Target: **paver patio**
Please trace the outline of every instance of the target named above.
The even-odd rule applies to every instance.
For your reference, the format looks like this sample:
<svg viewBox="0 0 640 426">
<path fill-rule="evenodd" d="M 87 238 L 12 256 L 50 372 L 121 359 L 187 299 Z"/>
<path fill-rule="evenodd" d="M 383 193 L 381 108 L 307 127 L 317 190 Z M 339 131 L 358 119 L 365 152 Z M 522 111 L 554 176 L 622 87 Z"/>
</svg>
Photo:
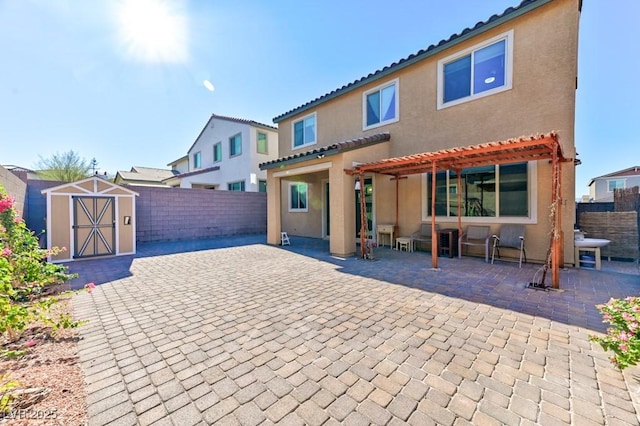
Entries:
<svg viewBox="0 0 640 426">
<path fill-rule="evenodd" d="M 100 284 L 93 292 L 74 296 L 75 315 L 91 321 L 80 329 L 79 353 L 86 384 L 90 425 L 303 424 L 510 424 L 640 424 L 637 368 L 622 374 L 611 366 L 606 353 L 588 339 L 590 332 L 605 330 L 594 304 L 639 292 L 640 276 L 635 265 L 629 264 L 632 274 L 571 268 L 561 272 L 561 292 L 524 289 L 541 265 L 486 264 L 480 258 L 439 258 L 440 270 L 432 271 L 430 254 L 377 249 L 375 262 L 329 257 L 326 242 L 296 238 L 285 248 L 264 245 L 264 235 L 196 242 L 141 245 L 137 256 L 75 262 L 70 268 L 82 275 L 76 285 L 91 281 Z"/>
</svg>

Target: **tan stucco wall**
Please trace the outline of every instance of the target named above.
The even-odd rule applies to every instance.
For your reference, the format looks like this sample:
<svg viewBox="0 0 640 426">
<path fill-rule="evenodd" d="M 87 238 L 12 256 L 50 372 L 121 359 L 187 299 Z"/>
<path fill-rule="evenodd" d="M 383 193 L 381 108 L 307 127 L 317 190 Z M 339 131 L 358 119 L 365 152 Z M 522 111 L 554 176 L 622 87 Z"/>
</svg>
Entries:
<svg viewBox="0 0 640 426">
<path fill-rule="evenodd" d="M 556 0 L 418 63 L 278 123 L 281 157 L 338 142 L 382 132 L 391 132 L 391 141 L 377 146 L 387 145 L 387 151 L 376 158 L 367 159 L 370 148 L 352 151 L 332 158 L 334 166 L 330 172 L 332 179 L 343 191 L 335 191 L 332 185 L 331 249 L 349 251 L 348 239 L 335 233 L 337 221 L 347 219 L 343 228 L 346 236 L 352 235 L 353 201 L 353 187 L 334 177 L 337 170 L 351 167 L 351 160 L 364 162 L 405 155 L 556 131 L 566 157 L 575 157 L 574 125 L 577 66 L 577 42 L 579 14 L 577 0 Z M 510 30 L 514 32 L 513 68 L 512 89 L 447 108 L 437 110 L 437 61 Z M 527 224 L 527 252 L 531 260 L 544 261 L 549 244 L 549 206 L 551 198 L 551 168 L 547 161 L 539 161 L 537 167 L 538 182 L 531 182 L 537 197 L 536 222 Z M 365 91 L 397 78 L 399 82 L 399 122 L 369 130 L 362 131 L 362 96 Z M 425 190 L 419 174 L 399 181 L 398 235 L 408 235 L 417 230 L 422 219 L 421 197 Z M 574 224 L 575 172 L 573 162 L 562 165 L 562 223 L 566 235 L 564 262 L 573 263 L 572 229 Z M 374 176 L 375 218 L 377 223 L 393 223 L 395 219 L 395 183 L 385 176 Z M 318 144 L 292 151 L 292 122 L 316 112 Z M 345 204 L 334 213 L 333 203 L 339 192 L 346 197 Z M 456 218 L 445 218 L 446 226 L 457 226 Z M 500 223 L 499 219 L 490 225 L 497 233 Z M 463 225 L 473 224 L 465 217 Z M 269 212 L 269 229 L 273 221 Z M 283 228 L 287 218 L 283 215 Z M 334 245 L 334 239 L 342 240 Z"/>
<path fill-rule="evenodd" d="M 71 222 L 70 197 L 65 195 L 52 195 L 50 208 L 51 216 L 51 229 L 48 230 L 51 232 L 51 242 L 53 247 L 66 248 L 66 251 L 56 256 L 52 256 L 52 261 L 68 259 L 72 257 L 71 248 Z"/>
<path fill-rule="evenodd" d="M 136 226 L 134 222 L 135 218 L 133 212 L 134 197 L 119 197 L 117 201 L 116 219 L 118 224 L 118 234 L 119 244 L 117 248 L 117 253 L 130 253 L 134 251 L 135 232 Z M 130 224 L 125 226 L 124 222 L 125 215 L 130 218 Z"/>
</svg>

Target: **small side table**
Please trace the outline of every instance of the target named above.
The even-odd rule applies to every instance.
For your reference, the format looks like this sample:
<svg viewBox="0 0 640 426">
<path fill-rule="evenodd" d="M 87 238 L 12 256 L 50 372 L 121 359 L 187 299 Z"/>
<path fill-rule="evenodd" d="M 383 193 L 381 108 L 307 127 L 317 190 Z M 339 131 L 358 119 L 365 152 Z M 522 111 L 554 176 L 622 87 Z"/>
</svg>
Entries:
<svg viewBox="0 0 640 426">
<path fill-rule="evenodd" d="M 381 240 L 380 235 L 383 234 L 389 234 L 389 247 L 392 248 L 394 244 L 394 231 L 395 225 L 391 224 L 379 224 L 376 229 L 377 233 L 377 242 L 380 247 L 384 245 Z"/>
<path fill-rule="evenodd" d="M 397 237 L 395 240 L 396 246 L 396 250 L 400 251 L 404 248 L 405 251 L 409 252 L 413 252 L 413 242 L 412 238 L 408 237 Z"/>
<path fill-rule="evenodd" d="M 588 264 L 594 265 L 596 270 L 601 270 L 601 252 L 599 247 L 574 247 L 575 259 L 575 267 L 580 268 L 581 264 L 590 265 Z M 580 252 L 586 252 L 593 253 L 594 260 L 584 260 L 580 259 L 581 255 Z"/>
</svg>

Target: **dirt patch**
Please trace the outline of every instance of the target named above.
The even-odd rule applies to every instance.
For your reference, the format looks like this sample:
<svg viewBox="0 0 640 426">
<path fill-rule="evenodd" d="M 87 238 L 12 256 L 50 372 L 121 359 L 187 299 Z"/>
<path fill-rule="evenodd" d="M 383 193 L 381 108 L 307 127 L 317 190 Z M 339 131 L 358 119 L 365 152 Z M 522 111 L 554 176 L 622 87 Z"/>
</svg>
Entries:
<svg viewBox="0 0 640 426">
<path fill-rule="evenodd" d="M 83 379 L 77 351 L 78 330 L 71 329 L 54 332 L 51 328 L 46 328 L 36 325 L 26 330 L 18 342 L 1 347 L 5 350 L 25 350 L 26 354 L 16 359 L 0 359 L 0 377 L 9 373 L 9 380 L 17 382 L 18 386 L 12 389 L 11 392 L 19 391 L 19 397 L 12 411 L 4 414 L 0 413 L 0 425 L 51 425 L 78 426 L 86 424 L 87 414 L 86 398 L 83 385 Z M 71 301 L 67 298 L 59 303 L 58 308 L 66 312 L 71 312 Z"/>
</svg>

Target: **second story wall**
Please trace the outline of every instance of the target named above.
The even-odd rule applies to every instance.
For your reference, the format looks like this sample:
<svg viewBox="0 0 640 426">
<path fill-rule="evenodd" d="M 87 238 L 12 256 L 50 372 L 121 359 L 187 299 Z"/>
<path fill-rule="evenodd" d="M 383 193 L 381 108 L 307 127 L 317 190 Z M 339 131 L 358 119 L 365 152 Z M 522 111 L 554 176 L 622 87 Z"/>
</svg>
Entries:
<svg viewBox="0 0 640 426">
<path fill-rule="evenodd" d="M 391 132 L 390 155 L 397 156 L 474 144 L 554 131 L 559 133 L 565 156 L 575 156 L 574 138 L 575 95 L 577 72 L 577 54 L 579 10 L 577 0 L 554 0 L 526 13 L 459 43 L 456 39 L 447 43 L 449 47 L 420 61 L 384 76 L 309 109 L 300 111 L 279 121 L 280 155 L 282 157 L 338 142 L 382 132 Z M 443 95 L 439 83 L 444 63 L 450 63 L 456 55 L 477 54 L 480 49 L 502 39 L 507 40 L 506 59 L 510 89 L 450 105 L 438 105 Z M 363 122 L 366 112 L 366 94 L 378 91 L 382 94 L 384 87 L 395 84 L 396 119 L 377 127 L 367 128 Z M 293 145 L 295 122 L 309 118 L 316 123 L 315 145 L 308 145 L 295 149 Z"/>
</svg>

